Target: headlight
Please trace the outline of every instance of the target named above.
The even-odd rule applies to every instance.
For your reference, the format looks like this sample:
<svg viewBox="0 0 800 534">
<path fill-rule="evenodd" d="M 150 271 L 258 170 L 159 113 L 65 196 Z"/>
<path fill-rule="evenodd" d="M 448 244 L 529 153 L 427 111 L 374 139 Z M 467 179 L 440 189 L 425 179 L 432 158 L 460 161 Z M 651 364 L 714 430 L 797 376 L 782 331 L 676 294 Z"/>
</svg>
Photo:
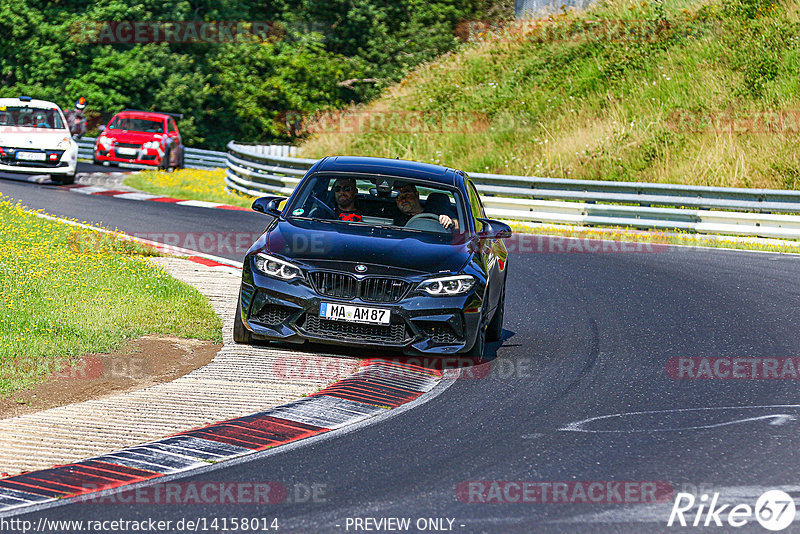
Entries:
<svg viewBox="0 0 800 534">
<path fill-rule="evenodd" d="M 157 141 L 151 141 L 144 143 L 142 146 L 143 149 L 157 149 L 160 147 L 160 143 Z"/>
<path fill-rule="evenodd" d="M 428 294 L 434 296 L 446 296 L 463 294 L 469 291 L 475 285 L 475 278 L 470 275 L 458 275 L 454 276 L 450 276 L 434 278 L 421 282 L 417 289 L 425 291 Z"/>
<path fill-rule="evenodd" d="M 59 150 L 66 150 L 70 148 L 70 138 L 66 137 L 65 136 L 58 144 L 56 148 Z"/>
<path fill-rule="evenodd" d="M 101 134 L 97 139 L 97 143 L 105 145 L 110 145 L 113 141 L 113 139 Z"/>
<path fill-rule="evenodd" d="M 288 281 L 297 278 L 303 278 L 302 272 L 299 267 L 277 258 L 264 253 L 258 253 L 255 257 L 255 266 L 259 271 L 268 276 Z"/>
</svg>

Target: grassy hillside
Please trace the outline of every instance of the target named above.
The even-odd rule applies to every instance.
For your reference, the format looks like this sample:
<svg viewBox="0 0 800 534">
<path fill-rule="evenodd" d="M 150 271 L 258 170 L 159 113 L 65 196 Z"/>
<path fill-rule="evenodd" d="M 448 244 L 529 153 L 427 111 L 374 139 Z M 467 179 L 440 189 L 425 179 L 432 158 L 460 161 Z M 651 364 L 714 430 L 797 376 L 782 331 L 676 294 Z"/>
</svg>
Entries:
<svg viewBox="0 0 800 534">
<path fill-rule="evenodd" d="M 466 28 L 471 40 L 460 49 L 420 68 L 373 103 L 349 109 L 350 116 L 328 117 L 312 127 L 313 133 L 303 147 L 304 158 L 331 154 L 356 154 L 406 158 L 446 164 L 470 171 L 591 179 L 658 182 L 747 187 L 800 188 L 800 11 L 797 0 L 715 0 L 700 3 L 677 0 L 653 1 L 607 0 L 586 11 L 576 11 L 503 28 L 482 28 L 474 23 Z"/>
</svg>

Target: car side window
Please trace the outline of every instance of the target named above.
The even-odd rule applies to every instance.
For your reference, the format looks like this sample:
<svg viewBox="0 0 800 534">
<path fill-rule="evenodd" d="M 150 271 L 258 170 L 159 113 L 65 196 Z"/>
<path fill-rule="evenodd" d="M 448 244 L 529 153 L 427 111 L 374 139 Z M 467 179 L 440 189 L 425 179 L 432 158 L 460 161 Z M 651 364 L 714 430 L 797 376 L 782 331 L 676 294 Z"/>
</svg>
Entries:
<svg viewBox="0 0 800 534">
<path fill-rule="evenodd" d="M 467 181 L 468 187 L 467 186 L 470 203 L 470 206 L 476 231 L 480 231 L 482 226 L 481 223 L 476 219 L 481 218 L 486 218 L 485 212 L 481 203 L 479 195 L 472 182 L 469 180 Z"/>
<path fill-rule="evenodd" d="M 177 128 L 173 118 L 170 118 L 169 121 L 169 131 L 170 133 L 177 132 Z"/>
</svg>

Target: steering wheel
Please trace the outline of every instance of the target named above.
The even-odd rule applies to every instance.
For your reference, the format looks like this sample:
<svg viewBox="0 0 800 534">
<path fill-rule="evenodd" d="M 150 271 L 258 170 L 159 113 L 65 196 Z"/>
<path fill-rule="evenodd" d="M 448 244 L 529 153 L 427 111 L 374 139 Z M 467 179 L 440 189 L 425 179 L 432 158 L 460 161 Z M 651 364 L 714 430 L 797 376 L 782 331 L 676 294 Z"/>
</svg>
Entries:
<svg viewBox="0 0 800 534">
<path fill-rule="evenodd" d="M 443 227 L 439 221 L 439 215 L 431 213 L 420 213 L 410 218 L 404 227 L 415 229 L 430 231 L 446 232 L 450 230 Z"/>
<path fill-rule="evenodd" d="M 323 201 L 318 198 L 317 196 L 312 194 L 311 197 L 315 202 L 319 206 L 331 216 L 331 217 L 336 218 L 337 216 L 335 211 Z"/>
</svg>

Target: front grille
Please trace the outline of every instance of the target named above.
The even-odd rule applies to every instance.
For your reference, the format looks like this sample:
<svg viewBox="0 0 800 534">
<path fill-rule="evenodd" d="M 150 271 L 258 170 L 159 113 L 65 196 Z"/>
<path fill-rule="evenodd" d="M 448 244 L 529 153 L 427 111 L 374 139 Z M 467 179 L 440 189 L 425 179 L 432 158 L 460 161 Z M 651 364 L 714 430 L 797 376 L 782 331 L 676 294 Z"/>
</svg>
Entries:
<svg viewBox="0 0 800 534">
<path fill-rule="evenodd" d="M 360 293 L 360 298 L 365 301 L 374 302 L 395 302 L 401 299 L 408 289 L 409 283 L 402 280 L 387 278 L 367 278 L 361 281 Z"/>
<path fill-rule="evenodd" d="M 261 308 L 261 310 L 251 316 L 251 320 L 267 325 L 278 325 L 284 323 L 292 315 L 293 311 L 292 309 L 287 307 L 273 304 L 267 304 Z"/>
<path fill-rule="evenodd" d="M 448 323 L 421 323 L 420 326 L 425 333 L 433 342 L 441 344 L 458 344 L 463 342 L 463 339 L 459 338 Z"/>
<path fill-rule="evenodd" d="M 28 161 L 20 160 L 0 159 L 4 164 L 14 166 L 30 167 L 51 168 L 55 168 L 67 166 L 67 162 L 54 161 L 56 162 L 44 161 Z"/>
<path fill-rule="evenodd" d="M 115 146 L 117 148 L 126 148 L 139 149 L 141 146 L 141 144 L 131 143 L 116 143 Z"/>
<path fill-rule="evenodd" d="M 358 280 L 353 276 L 348 274 L 324 271 L 309 272 L 314 289 L 321 295 L 345 299 L 352 299 L 358 297 L 367 302 L 386 303 L 399 301 L 409 289 L 411 283 L 395 278 L 370 277 Z"/>
<path fill-rule="evenodd" d="M 357 297 L 358 284 L 356 278 L 347 274 L 321 271 L 320 271 L 310 273 L 310 278 L 315 289 L 319 294 L 331 297 L 350 299 Z"/>
<path fill-rule="evenodd" d="M 325 320 L 313 314 L 307 314 L 304 327 L 307 332 L 313 335 L 325 338 L 337 340 L 380 342 L 395 345 L 401 345 L 404 341 L 406 336 L 404 323 L 398 323 L 385 326 L 379 325 L 360 324 Z"/>
</svg>

